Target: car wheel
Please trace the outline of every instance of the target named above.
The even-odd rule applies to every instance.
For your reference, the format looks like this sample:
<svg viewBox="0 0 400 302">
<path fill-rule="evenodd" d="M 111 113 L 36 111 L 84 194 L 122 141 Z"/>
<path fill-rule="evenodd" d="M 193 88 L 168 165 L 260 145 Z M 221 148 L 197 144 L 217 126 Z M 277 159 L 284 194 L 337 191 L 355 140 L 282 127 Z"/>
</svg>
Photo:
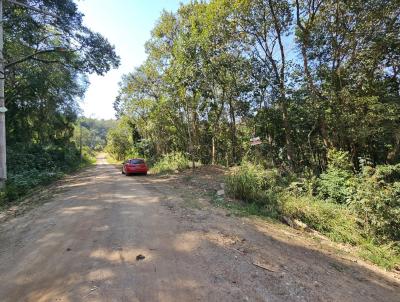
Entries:
<svg viewBox="0 0 400 302">
<path fill-rule="evenodd" d="M 129 173 L 125 173 L 125 176 L 130 176 L 130 174 Z"/>
</svg>

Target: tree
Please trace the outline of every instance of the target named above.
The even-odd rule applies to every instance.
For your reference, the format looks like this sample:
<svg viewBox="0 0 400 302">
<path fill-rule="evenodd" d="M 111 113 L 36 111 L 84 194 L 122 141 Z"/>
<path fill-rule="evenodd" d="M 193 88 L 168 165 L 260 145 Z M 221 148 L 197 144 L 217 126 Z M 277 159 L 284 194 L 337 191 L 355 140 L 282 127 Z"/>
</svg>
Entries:
<svg viewBox="0 0 400 302">
<path fill-rule="evenodd" d="M 109 69 L 119 66 L 119 58 L 116 54 L 113 46 L 103 37 L 84 26 L 82 22 L 83 15 L 78 11 L 75 3 L 71 0 L 28 0 L 22 2 L 26 5 L 46 11 L 57 18 L 4 1 L 4 25 L 5 89 L 5 104 L 8 110 L 6 123 L 7 137 L 7 154 L 11 159 L 8 169 L 13 178 L 18 172 L 20 163 L 14 159 L 27 154 L 33 154 L 39 158 L 42 153 L 57 158 L 56 163 L 61 170 L 67 170 L 66 164 L 74 166 L 75 157 L 78 153 L 72 141 L 74 130 L 74 124 L 80 111 L 78 100 L 82 97 L 88 84 L 86 77 L 88 73 L 105 74 Z"/>
<path fill-rule="evenodd" d="M 85 74 L 92 73 L 103 74 L 113 67 L 118 67 L 119 59 L 116 55 L 114 49 L 104 37 L 91 31 L 82 25 L 82 14 L 78 12 L 75 3 L 70 0 L 61 1 L 28 1 L 27 4 L 36 7 L 40 7 L 59 17 L 55 19 L 11 4 L 6 4 L 4 25 L 5 37 L 5 46 L 4 51 L 6 63 L 6 105 L 9 110 L 7 124 L 7 136 L 10 143 L 23 140 L 27 141 L 47 143 L 52 140 L 56 141 L 63 138 L 68 139 L 72 133 L 71 123 L 76 117 L 79 107 L 75 99 L 82 97 L 87 84 L 85 80 Z M 60 133 L 55 132 L 54 127 L 59 127 Z"/>
<path fill-rule="evenodd" d="M 256 67 L 262 70 L 262 73 L 254 73 L 260 77 L 255 79 L 257 87 L 266 89 L 267 82 L 270 94 L 268 97 L 278 104 L 281 111 L 283 125 L 285 133 L 285 139 L 287 159 L 291 166 L 295 164 L 295 153 L 292 140 L 292 136 L 288 110 L 288 105 L 287 78 L 288 74 L 287 49 L 285 49 L 285 43 L 284 38 L 290 34 L 292 23 L 292 12 L 288 1 L 258 0 L 256 1 L 237 1 L 237 14 L 238 30 L 245 34 L 250 47 L 250 54 Z M 267 94 L 263 93 L 264 97 Z"/>
</svg>

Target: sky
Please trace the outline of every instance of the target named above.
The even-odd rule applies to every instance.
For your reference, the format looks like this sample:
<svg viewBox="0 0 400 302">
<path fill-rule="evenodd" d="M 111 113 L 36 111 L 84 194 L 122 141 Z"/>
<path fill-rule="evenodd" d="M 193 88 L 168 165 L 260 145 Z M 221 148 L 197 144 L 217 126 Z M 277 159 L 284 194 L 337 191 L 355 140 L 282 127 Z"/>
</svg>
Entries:
<svg viewBox="0 0 400 302">
<path fill-rule="evenodd" d="M 85 15 L 84 20 L 84 24 L 92 30 L 98 32 L 107 38 L 111 44 L 115 45 L 117 54 L 121 57 L 121 64 L 119 68 L 109 71 L 105 76 L 89 75 L 90 86 L 87 91 L 81 106 L 86 117 L 90 117 L 102 119 L 108 119 L 116 117 L 113 108 L 113 103 L 118 93 L 119 83 L 123 74 L 131 72 L 145 60 L 146 56 L 144 46 L 145 42 L 150 38 L 150 34 L 163 9 L 170 11 L 176 11 L 179 7 L 180 3 L 186 1 L 178 0 L 77 0 L 79 10 Z"/>
</svg>

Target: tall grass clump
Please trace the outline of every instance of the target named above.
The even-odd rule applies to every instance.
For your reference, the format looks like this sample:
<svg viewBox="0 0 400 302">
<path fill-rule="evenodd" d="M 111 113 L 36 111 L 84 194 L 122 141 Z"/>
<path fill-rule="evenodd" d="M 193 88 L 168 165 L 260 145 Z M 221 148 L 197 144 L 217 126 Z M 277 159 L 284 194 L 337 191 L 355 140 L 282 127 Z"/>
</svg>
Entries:
<svg viewBox="0 0 400 302">
<path fill-rule="evenodd" d="M 183 153 L 179 152 L 174 152 L 165 155 L 161 157 L 161 159 L 156 162 L 151 169 L 151 172 L 156 174 L 173 172 L 178 171 L 180 171 L 186 169 L 190 167 L 190 162 L 189 160 Z"/>
<path fill-rule="evenodd" d="M 276 211 L 277 201 L 277 189 L 279 188 L 280 176 L 276 170 L 267 170 L 261 165 L 252 163 L 248 161 L 243 161 L 240 166 L 231 169 L 225 180 L 227 193 L 232 198 L 241 200 L 247 203 L 254 203 L 260 206 L 267 207 L 272 211 Z"/>
<path fill-rule="evenodd" d="M 305 223 L 311 228 L 320 232 L 336 242 L 348 243 L 354 245 L 361 241 L 360 230 L 357 224 L 356 218 L 350 210 L 345 206 L 338 204 L 321 200 L 308 196 L 295 196 L 288 194 L 282 194 L 280 200 L 281 210 L 281 215 L 293 219 L 297 219 Z"/>
</svg>

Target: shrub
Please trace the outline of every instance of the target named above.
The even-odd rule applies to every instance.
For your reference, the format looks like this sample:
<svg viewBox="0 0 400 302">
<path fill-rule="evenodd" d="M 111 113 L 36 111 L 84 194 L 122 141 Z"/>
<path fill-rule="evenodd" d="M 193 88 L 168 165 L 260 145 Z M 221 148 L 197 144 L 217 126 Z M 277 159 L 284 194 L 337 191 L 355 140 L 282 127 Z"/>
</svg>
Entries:
<svg viewBox="0 0 400 302">
<path fill-rule="evenodd" d="M 373 170 L 377 182 L 391 183 L 400 181 L 400 164 L 396 164 L 398 165 L 383 165 L 377 166 L 375 170 Z"/>
<path fill-rule="evenodd" d="M 177 171 L 186 169 L 190 167 L 190 163 L 187 157 L 182 153 L 178 152 L 174 152 L 174 153 L 167 154 L 163 156 L 160 160 L 155 163 L 151 170 L 154 173 L 164 173 Z"/>
<path fill-rule="evenodd" d="M 355 186 L 356 182 L 354 174 L 351 170 L 351 164 L 347 152 L 334 150 L 329 150 L 328 155 L 328 166 L 327 171 L 321 174 L 318 184 L 317 192 L 320 199 L 327 199 L 327 200 L 339 203 L 345 203 L 349 201 L 355 190 Z"/>
<path fill-rule="evenodd" d="M 273 217 L 286 217 L 299 220 L 335 241 L 355 245 L 360 256 L 388 269 L 395 267 L 400 262 L 400 247 L 398 243 L 400 239 L 400 192 L 399 165 L 393 166 L 379 166 L 375 168 L 364 166 L 361 174 L 354 174 L 346 152 L 332 150 L 329 154 L 329 164 L 328 169 L 319 179 L 311 175 L 301 178 L 295 179 L 290 175 L 284 177 L 275 170 L 265 170 L 262 166 L 245 161 L 238 167 L 232 168 L 226 179 L 227 192 L 231 197 L 243 200 L 245 204 L 235 203 L 230 203 L 228 208 L 238 208 L 249 214 Z"/>
<path fill-rule="evenodd" d="M 232 168 L 230 172 L 226 177 L 225 183 L 226 183 L 228 196 L 250 203 L 258 203 L 267 206 L 272 210 L 276 210 L 277 198 L 276 194 L 280 187 L 281 178 L 276 170 L 265 170 L 263 166 L 251 163 L 244 160 L 240 166 Z"/>
<path fill-rule="evenodd" d="M 8 179 L 5 187 L 0 196 L 0 203 L 5 204 L 16 200 L 23 196 L 36 187 L 40 185 L 45 185 L 61 177 L 64 172 L 69 172 L 75 170 L 82 164 L 79 152 L 73 144 L 60 146 L 54 145 L 49 145 L 45 146 L 41 145 L 24 145 L 21 144 L 12 146 L 7 150 L 8 162 Z M 83 150 L 84 159 L 83 164 L 91 162 L 93 154 L 88 150 Z"/>
<path fill-rule="evenodd" d="M 5 188 L 5 196 L 7 199 L 7 201 L 12 201 L 17 199 L 21 197 L 34 188 L 40 185 L 44 185 L 48 184 L 53 181 L 59 179 L 64 174 L 60 171 L 39 171 L 35 169 L 32 169 L 18 174 L 10 175 Z"/>
<path fill-rule="evenodd" d="M 317 191 L 318 180 L 315 176 L 311 176 L 308 178 L 300 178 L 295 181 L 290 182 L 290 183 L 286 189 L 286 191 L 293 195 L 298 196 L 311 196 L 315 195 Z"/>
<path fill-rule="evenodd" d="M 131 148 L 129 152 L 127 152 L 126 156 L 125 154 L 125 159 L 138 158 L 142 158 L 142 157 L 139 153 L 135 148 Z"/>
<path fill-rule="evenodd" d="M 379 241 L 384 242 L 392 240 L 396 241 L 400 241 L 400 181 L 395 181 L 397 179 L 396 173 L 398 173 L 398 166 L 379 166 L 375 169 L 371 167 L 365 167 L 362 174 L 360 175 L 357 189 L 352 198 L 351 206 L 355 209 L 364 229 L 365 233 L 369 236 L 375 237 Z"/>
</svg>

